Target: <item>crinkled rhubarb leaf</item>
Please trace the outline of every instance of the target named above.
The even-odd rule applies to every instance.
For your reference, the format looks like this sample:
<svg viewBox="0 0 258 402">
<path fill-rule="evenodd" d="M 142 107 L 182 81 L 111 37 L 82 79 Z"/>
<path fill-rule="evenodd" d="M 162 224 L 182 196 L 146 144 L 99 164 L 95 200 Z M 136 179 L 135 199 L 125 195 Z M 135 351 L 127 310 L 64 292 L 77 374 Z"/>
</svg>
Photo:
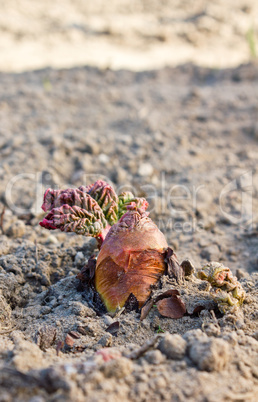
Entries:
<svg viewBox="0 0 258 402">
<path fill-rule="evenodd" d="M 66 232 L 74 232 L 78 234 L 85 235 L 90 235 L 96 237 L 100 235 L 106 227 L 107 223 L 101 209 L 96 202 L 91 202 L 95 200 L 90 199 L 87 204 L 86 208 L 81 208 L 77 206 L 71 206 L 67 204 L 63 205 L 58 208 L 53 208 L 43 220 L 40 225 L 48 229 L 59 229 Z"/>
<path fill-rule="evenodd" d="M 115 192 L 113 188 L 107 183 L 101 180 L 99 180 L 91 186 L 88 193 L 94 199 L 95 199 L 103 211 L 106 219 L 110 225 L 115 224 L 118 220 L 118 197 Z"/>
<path fill-rule="evenodd" d="M 91 211 L 92 211 L 96 204 L 85 190 L 83 192 L 82 187 L 79 189 L 75 189 L 69 188 L 65 190 L 55 190 L 50 188 L 45 191 L 43 203 L 41 208 L 46 212 L 50 211 L 54 208 L 58 208 L 64 205 L 68 205 L 72 207 L 75 206 Z M 84 189 L 90 188 L 90 186 L 84 187 Z"/>
</svg>

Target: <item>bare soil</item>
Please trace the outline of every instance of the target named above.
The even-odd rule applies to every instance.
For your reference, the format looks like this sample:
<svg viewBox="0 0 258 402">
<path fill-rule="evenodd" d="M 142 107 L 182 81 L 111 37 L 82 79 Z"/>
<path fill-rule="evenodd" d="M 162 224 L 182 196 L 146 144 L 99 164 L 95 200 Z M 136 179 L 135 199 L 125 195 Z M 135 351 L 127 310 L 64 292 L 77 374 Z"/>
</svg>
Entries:
<svg viewBox="0 0 258 402">
<path fill-rule="evenodd" d="M 258 265 L 258 68 L 256 60 L 258 3 L 251 0 L 178 1 L 63 1 L 0 0 L 0 189 L 0 402 L 87 401 L 190 401 L 195 402 L 256 401 L 258 389 L 257 269 Z M 90 287 L 83 287 L 76 277 L 91 256 L 98 253 L 96 241 L 86 237 L 46 230 L 37 225 L 44 215 L 40 207 L 45 188 L 64 188 L 90 184 L 100 178 L 108 179 L 118 193 L 128 189 L 148 199 L 152 218 L 163 232 L 180 261 L 188 257 L 197 269 L 210 261 L 218 261 L 229 267 L 238 278 L 247 295 L 243 306 L 224 315 L 219 312 L 206 283 L 193 276 L 180 285 L 164 276 L 155 294 L 177 288 L 189 314 L 177 320 L 162 317 L 155 305 L 143 321 L 136 311 L 120 311 L 115 317 L 103 311 Z M 105 330 L 116 322 L 117 332 L 110 333 Z M 206 309 L 193 314 L 200 304 Z"/>
<path fill-rule="evenodd" d="M 84 401 L 148 400 L 203 401 L 254 401 L 257 390 L 257 240 L 258 185 L 257 160 L 257 96 L 258 70 L 255 64 L 218 71 L 188 65 L 148 72 L 112 71 L 86 67 L 67 70 L 47 69 L 15 75 L 4 73 L 0 74 L 1 156 L 1 206 L 6 205 L 1 232 L 0 283 L 1 323 L 0 354 L 0 401 Z M 40 205 L 44 188 L 75 186 L 89 183 L 102 175 L 107 177 L 119 192 L 123 185 L 132 186 L 137 195 L 145 194 L 150 201 L 152 218 L 156 221 L 181 260 L 188 256 L 198 269 L 209 260 L 221 261 L 236 273 L 247 294 L 246 304 L 235 313 L 217 316 L 206 310 L 196 315 L 175 320 L 161 317 L 156 308 L 141 322 L 137 312 L 124 312 L 115 318 L 99 312 L 89 289 L 82 289 L 76 276 L 91 255 L 97 252 L 95 240 L 71 234 L 46 231 L 37 225 L 41 218 Z M 194 277 L 180 286 L 164 278 L 161 291 L 172 288 L 178 289 L 190 313 L 200 301 L 212 299 L 204 284 Z M 107 333 L 106 328 L 114 321 L 121 323 L 117 336 Z M 139 347 L 152 339 L 152 344 L 146 352 L 138 352 Z M 196 199 L 193 205 L 194 192 L 200 185 Z M 177 337 L 169 338 L 163 331 Z"/>
</svg>

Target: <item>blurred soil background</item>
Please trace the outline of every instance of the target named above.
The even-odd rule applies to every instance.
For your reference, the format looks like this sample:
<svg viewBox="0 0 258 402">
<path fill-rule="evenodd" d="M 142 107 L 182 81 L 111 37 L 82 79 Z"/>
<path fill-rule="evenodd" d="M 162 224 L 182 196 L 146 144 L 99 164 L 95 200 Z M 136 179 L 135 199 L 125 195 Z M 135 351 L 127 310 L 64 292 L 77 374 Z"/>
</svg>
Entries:
<svg viewBox="0 0 258 402">
<path fill-rule="evenodd" d="M 247 62 L 257 53 L 258 5 L 255 0 L 216 0 L 212 1 L 202 0 L 189 1 L 185 0 L 121 0 L 112 0 L 108 2 L 101 0 L 90 1 L 80 0 L 61 0 L 38 2 L 31 0 L 1 0 L 0 31 L 0 70 L 16 72 L 48 66 L 59 67 L 71 67 L 75 65 L 91 65 L 111 69 L 128 68 L 134 70 L 146 70 L 190 62 L 212 68 L 232 67 Z"/>
<path fill-rule="evenodd" d="M 132 400 L 218 401 L 255 401 L 257 393 L 257 337 L 258 199 L 258 20 L 258 3 L 250 0 L 236 1 L 67 1 L 0 0 L 0 318 L 0 401 L 107 401 Z M 198 269 L 212 259 L 230 267 L 240 280 L 247 294 L 247 302 L 238 313 L 217 317 L 205 310 L 198 315 L 174 320 L 162 318 L 155 308 L 141 323 L 137 312 L 127 312 L 115 318 L 107 314 L 98 315 L 87 291 L 82 292 L 76 276 L 92 254 L 97 252 L 95 241 L 85 237 L 45 230 L 38 225 L 43 216 L 40 206 L 45 189 L 83 186 L 102 177 L 113 184 L 117 192 L 132 188 L 137 196 L 145 196 L 150 203 L 151 217 L 164 233 L 179 259 L 190 258 Z M 210 297 L 203 283 L 194 278 L 179 288 L 183 300 L 193 312 L 194 302 Z M 144 342 L 156 335 L 163 336 L 163 330 L 174 335 L 165 341 L 157 340 L 148 352 L 136 358 L 132 356 Z M 104 329 L 117 320 L 121 326 L 116 337 Z M 164 289 L 178 286 L 164 278 Z M 109 355 L 97 353 L 102 347 L 108 347 Z"/>
</svg>

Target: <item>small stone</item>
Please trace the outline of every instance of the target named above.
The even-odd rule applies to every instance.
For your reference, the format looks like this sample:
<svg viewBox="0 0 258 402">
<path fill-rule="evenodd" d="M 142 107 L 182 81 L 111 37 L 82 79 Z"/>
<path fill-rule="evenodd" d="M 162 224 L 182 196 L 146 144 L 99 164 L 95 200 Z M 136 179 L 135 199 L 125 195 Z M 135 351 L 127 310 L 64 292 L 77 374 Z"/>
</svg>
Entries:
<svg viewBox="0 0 258 402">
<path fill-rule="evenodd" d="M 10 245 L 8 241 L 4 241 L 3 237 L 2 235 L 2 240 L 0 244 L 0 256 L 2 256 L 8 254 L 10 247 Z M 5 238 L 7 239 L 6 236 Z"/>
<path fill-rule="evenodd" d="M 75 257 L 75 265 L 78 267 L 82 267 L 84 264 L 85 266 L 86 260 L 83 253 L 80 251 L 79 253 L 78 251 Z"/>
<path fill-rule="evenodd" d="M 104 315 L 103 318 L 104 323 L 108 326 L 112 324 L 114 321 L 115 320 L 111 319 L 113 318 L 107 315 Z"/>
<path fill-rule="evenodd" d="M 111 334 L 110 333 L 106 333 L 108 334 L 103 335 L 99 341 L 98 340 L 98 344 L 102 346 L 103 347 L 111 347 L 113 342 L 113 338 Z"/>
<path fill-rule="evenodd" d="M 187 343 L 180 335 L 176 334 L 170 335 L 172 334 L 166 334 L 161 340 L 158 346 L 158 349 L 170 359 L 179 360 L 183 358 L 186 352 Z"/>
<path fill-rule="evenodd" d="M 138 173 L 139 175 L 144 177 L 151 176 L 153 172 L 153 168 L 151 164 L 149 163 L 143 163 L 139 166 Z"/>
<path fill-rule="evenodd" d="M 145 359 L 146 359 L 148 363 L 152 364 L 157 365 L 163 362 L 165 358 L 163 354 L 159 351 L 161 350 L 150 350 L 152 351 L 148 351 L 145 355 Z"/>
<path fill-rule="evenodd" d="M 213 371 L 219 371 L 223 369 L 226 365 L 229 359 L 229 347 L 227 343 L 223 339 L 211 338 L 209 339 L 202 339 L 195 342 L 190 346 L 189 355 L 190 359 L 197 365 L 198 369 L 210 372 Z"/>
<path fill-rule="evenodd" d="M 26 226 L 24 222 L 20 220 L 15 221 L 17 222 L 12 223 L 10 227 L 9 227 L 7 231 L 7 235 L 14 238 L 18 238 L 23 236 L 25 234 L 26 230 Z"/>
<path fill-rule="evenodd" d="M 57 236 L 51 235 L 49 237 L 48 235 L 47 242 L 47 243 L 52 244 L 56 244 L 58 243 L 58 239 L 55 237 Z"/>
<path fill-rule="evenodd" d="M 109 156 L 103 153 L 101 153 L 101 155 L 100 153 L 98 157 L 100 162 L 100 163 L 105 164 L 107 164 L 108 163 L 110 159 Z"/>
</svg>

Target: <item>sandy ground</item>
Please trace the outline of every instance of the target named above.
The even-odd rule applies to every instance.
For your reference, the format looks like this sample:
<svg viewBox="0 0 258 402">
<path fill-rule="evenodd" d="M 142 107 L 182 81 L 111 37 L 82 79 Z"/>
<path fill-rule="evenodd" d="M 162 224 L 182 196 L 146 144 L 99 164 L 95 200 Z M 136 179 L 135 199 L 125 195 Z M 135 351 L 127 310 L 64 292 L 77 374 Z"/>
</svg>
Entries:
<svg viewBox="0 0 258 402">
<path fill-rule="evenodd" d="M 258 67 L 246 38 L 246 33 L 253 27 L 253 41 L 257 34 L 257 4 L 253 1 L 201 2 L 151 1 L 145 2 L 61 1 L 38 3 L 27 1 L 1 1 L 0 22 L 0 274 L 0 402 L 87 401 L 190 401 L 194 402 L 255 401 L 258 389 L 257 269 L 258 265 Z M 76 277 L 91 255 L 98 253 L 96 240 L 56 231 L 50 232 L 37 225 L 43 216 L 41 206 L 44 190 L 49 187 L 57 188 L 76 187 L 89 184 L 99 178 L 106 178 L 118 192 L 129 188 L 138 196 L 145 196 L 150 203 L 151 217 L 163 232 L 180 261 L 189 257 L 197 269 L 209 261 L 219 261 L 230 268 L 238 278 L 246 293 L 246 300 L 241 309 L 220 315 L 206 284 L 194 276 L 180 285 L 164 276 L 156 293 L 177 288 L 189 314 L 177 320 L 162 317 L 155 306 L 142 322 L 139 313 L 125 311 L 115 317 L 101 310 L 90 288 L 82 285 Z M 119 321 L 118 334 L 105 332 L 109 325 Z M 201 305 L 209 308 L 193 315 L 194 308 Z M 139 348 L 151 342 L 144 352 Z M 37 72 L 28 70 L 45 67 Z"/>
<path fill-rule="evenodd" d="M 16 72 L 49 66 L 60 67 L 68 67 L 87 64 L 104 68 L 108 67 L 116 69 L 125 68 L 136 70 L 159 68 L 166 66 L 173 66 L 191 61 L 197 64 L 214 68 L 232 67 L 250 61 L 258 52 L 258 3 L 253 0 L 216 0 L 212 1 L 198 0 L 192 1 L 170 0 L 163 1 L 155 0 L 114 0 L 107 2 L 103 0 L 92 1 L 80 0 L 46 0 L 42 3 L 31 0 L 1 0 L 0 27 L 0 70 Z"/>
<path fill-rule="evenodd" d="M 65 70 L 43 70 L 15 75 L 2 73 L 0 77 L 1 93 L 0 104 L 1 126 L 1 206 L 6 205 L 1 236 L 0 279 L 1 314 L 0 371 L 1 401 L 84 401 L 149 400 L 206 401 L 254 401 L 257 390 L 257 245 L 258 195 L 257 148 L 257 66 L 249 65 L 230 70 L 218 71 L 187 65 L 150 72 L 104 71 L 88 67 Z M 44 189 L 50 186 L 58 188 L 87 184 L 102 176 L 112 182 L 118 192 L 130 185 L 137 195 L 145 195 L 150 202 L 151 216 L 165 234 L 169 243 L 176 251 L 180 261 L 188 256 L 198 269 L 209 260 L 221 261 L 236 273 L 247 294 L 247 302 L 239 312 L 217 317 L 205 310 L 198 316 L 186 316 L 177 320 L 162 318 L 155 308 L 142 323 L 137 312 L 125 312 L 117 318 L 98 314 L 89 289 L 82 289 L 76 276 L 92 253 L 97 253 L 95 242 L 82 236 L 46 231 L 37 224 L 43 218 L 39 207 Z M 191 313 L 197 303 L 212 298 L 199 281 L 193 278 L 180 287 L 164 278 L 163 290 L 177 288 Z M 156 340 L 147 352 L 136 358 L 132 357 L 141 345 L 155 336 L 164 336 L 163 330 L 178 337 L 166 341 Z M 72 345 L 56 353 L 56 349 L 72 330 Z M 114 321 L 119 321 L 120 329 L 117 337 L 104 331 Z M 106 362 L 107 356 L 96 351 L 105 346 L 113 358 Z"/>
</svg>

